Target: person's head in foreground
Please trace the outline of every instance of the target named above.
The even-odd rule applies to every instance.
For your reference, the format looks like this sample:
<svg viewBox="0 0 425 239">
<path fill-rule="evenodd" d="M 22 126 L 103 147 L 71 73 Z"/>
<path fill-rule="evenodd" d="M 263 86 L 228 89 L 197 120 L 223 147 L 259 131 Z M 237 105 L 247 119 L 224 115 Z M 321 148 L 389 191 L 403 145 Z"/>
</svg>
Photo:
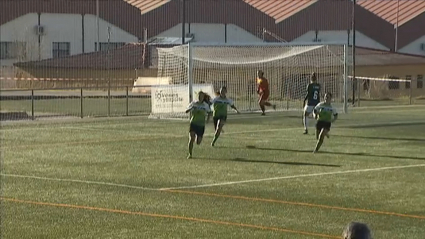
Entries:
<svg viewBox="0 0 425 239">
<path fill-rule="evenodd" d="M 205 98 L 205 93 L 203 91 L 199 91 L 198 94 L 198 101 L 200 102 L 204 102 Z"/>
<path fill-rule="evenodd" d="M 326 93 L 324 97 L 325 103 L 329 104 L 330 102 L 331 104 L 332 94 L 330 93 Z"/>
<path fill-rule="evenodd" d="M 372 239 L 371 232 L 369 228 L 366 224 L 358 222 L 352 222 L 348 224 L 343 233 L 343 239 Z"/>
<path fill-rule="evenodd" d="M 317 81 L 316 73 L 314 72 L 313 72 L 310 77 L 311 82 L 314 83 Z"/>
<path fill-rule="evenodd" d="M 220 96 L 225 97 L 227 93 L 227 87 L 225 86 L 223 86 L 221 87 L 219 93 L 220 91 Z"/>
<path fill-rule="evenodd" d="M 260 78 L 264 76 L 264 72 L 261 70 L 257 70 L 257 77 L 258 77 Z"/>
</svg>

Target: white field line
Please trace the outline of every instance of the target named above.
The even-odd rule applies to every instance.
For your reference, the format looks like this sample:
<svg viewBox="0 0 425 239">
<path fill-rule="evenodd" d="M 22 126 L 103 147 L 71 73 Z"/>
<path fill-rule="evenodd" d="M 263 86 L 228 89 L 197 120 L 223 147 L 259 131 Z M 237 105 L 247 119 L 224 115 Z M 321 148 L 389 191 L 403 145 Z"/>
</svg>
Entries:
<svg viewBox="0 0 425 239">
<path fill-rule="evenodd" d="M 69 182 L 78 183 L 89 184 L 102 185 L 118 187 L 125 188 L 130 188 L 135 189 L 157 191 L 158 189 L 144 187 L 136 186 L 121 184 L 112 183 L 97 181 L 80 180 L 72 179 L 51 178 L 47 177 L 31 176 L 27 175 L 9 174 L 0 174 L 2 176 L 6 177 L 25 178 L 42 180 L 51 181 Z"/>
<path fill-rule="evenodd" d="M 346 174 L 366 172 L 377 171 L 381 171 L 395 169 L 411 168 L 420 167 L 425 167 L 425 164 L 419 164 L 417 165 L 410 165 L 400 166 L 386 167 L 366 169 L 351 170 L 343 171 L 329 172 L 309 174 L 305 174 L 289 176 L 276 177 L 248 180 L 228 182 L 217 183 L 211 184 L 205 184 L 189 186 L 185 186 L 165 188 L 161 188 L 160 190 L 168 190 L 187 189 L 202 188 L 220 186 L 240 184 L 258 182 L 270 181 L 287 179 L 302 178 L 309 177 L 313 177 L 329 175 Z"/>
<path fill-rule="evenodd" d="M 257 182 L 272 181 L 277 180 L 290 179 L 310 177 L 314 177 L 330 175 L 338 175 L 356 173 L 376 171 L 382 171 L 386 170 L 399 169 L 421 167 L 425 167 L 425 164 L 419 164 L 415 165 L 411 165 L 397 166 L 365 169 L 351 170 L 331 172 L 318 173 L 276 177 L 258 179 L 218 183 L 188 186 L 184 186 L 164 188 L 150 188 L 138 186 L 121 184 L 96 181 L 79 180 L 43 177 L 27 175 L 9 174 L 5 174 L 1 173 L 0 175 L 5 177 L 9 177 L 22 178 L 43 180 L 52 181 L 69 182 L 86 184 L 90 184 L 110 186 L 116 187 L 137 189 L 141 190 L 152 191 L 157 191 L 172 190 L 183 189 L 204 188 L 209 187 L 231 185 L 248 183 Z"/>
</svg>

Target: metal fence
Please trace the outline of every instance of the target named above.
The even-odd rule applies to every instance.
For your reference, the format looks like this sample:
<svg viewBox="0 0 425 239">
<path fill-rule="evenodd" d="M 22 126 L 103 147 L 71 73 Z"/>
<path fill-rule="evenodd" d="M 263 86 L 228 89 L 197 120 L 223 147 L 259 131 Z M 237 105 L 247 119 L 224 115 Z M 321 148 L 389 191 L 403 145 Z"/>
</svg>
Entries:
<svg viewBox="0 0 425 239">
<path fill-rule="evenodd" d="M 31 120 L 56 117 L 69 117 L 74 118 L 116 116 L 124 116 L 147 115 L 151 112 L 151 99 L 149 91 L 149 86 L 139 86 L 141 90 L 136 93 L 132 91 L 137 88 L 133 86 L 116 86 L 112 89 L 107 87 L 99 88 L 82 87 L 76 88 L 58 88 L 36 89 L 24 89 L 2 90 L 0 92 L 2 120 Z"/>
</svg>

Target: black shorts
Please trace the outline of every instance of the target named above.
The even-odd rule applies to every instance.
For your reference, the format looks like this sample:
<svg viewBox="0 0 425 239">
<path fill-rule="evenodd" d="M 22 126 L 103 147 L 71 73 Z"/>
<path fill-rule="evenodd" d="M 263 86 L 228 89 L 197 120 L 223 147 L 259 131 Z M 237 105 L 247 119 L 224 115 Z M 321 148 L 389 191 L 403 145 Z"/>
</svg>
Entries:
<svg viewBox="0 0 425 239">
<path fill-rule="evenodd" d="M 329 131 L 331 127 L 331 123 L 329 122 L 322 121 L 318 121 L 316 124 L 316 128 L 318 131 L 322 131 L 320 130 L 325 129 Z"/>
<path fill-rule="evenodd" d="M 219 120 L 221 121 L 225 121 L 227 120 L 227 116 L 220 116 L 216 117 L 213 117 L 214 127 L 216 130 L 218 126 L 218 122 Z"/>
<path fill-rule="evenodd" d="M 195 124 L 191 124 L 190 123 L 189 132 L 193 132 L 199 137 L 203 137 L 205 130 L 205 126 L 200 126 Z"/>
</svg>

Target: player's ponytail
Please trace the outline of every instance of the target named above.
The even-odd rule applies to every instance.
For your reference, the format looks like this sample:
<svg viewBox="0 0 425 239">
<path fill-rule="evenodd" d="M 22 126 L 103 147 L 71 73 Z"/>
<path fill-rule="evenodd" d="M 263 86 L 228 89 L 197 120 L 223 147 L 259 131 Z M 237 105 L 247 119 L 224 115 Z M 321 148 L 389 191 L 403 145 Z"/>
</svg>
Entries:
<svg viewBox="0 0 425 239">
<path fill-rule="evenodd" d="M 204 94 L 204 102 L 208 104 L 209 105 L 213 104 L 212 103 L 211 100 L 211 96 L 209 94 L 205 93 Z"/>
</svg>

